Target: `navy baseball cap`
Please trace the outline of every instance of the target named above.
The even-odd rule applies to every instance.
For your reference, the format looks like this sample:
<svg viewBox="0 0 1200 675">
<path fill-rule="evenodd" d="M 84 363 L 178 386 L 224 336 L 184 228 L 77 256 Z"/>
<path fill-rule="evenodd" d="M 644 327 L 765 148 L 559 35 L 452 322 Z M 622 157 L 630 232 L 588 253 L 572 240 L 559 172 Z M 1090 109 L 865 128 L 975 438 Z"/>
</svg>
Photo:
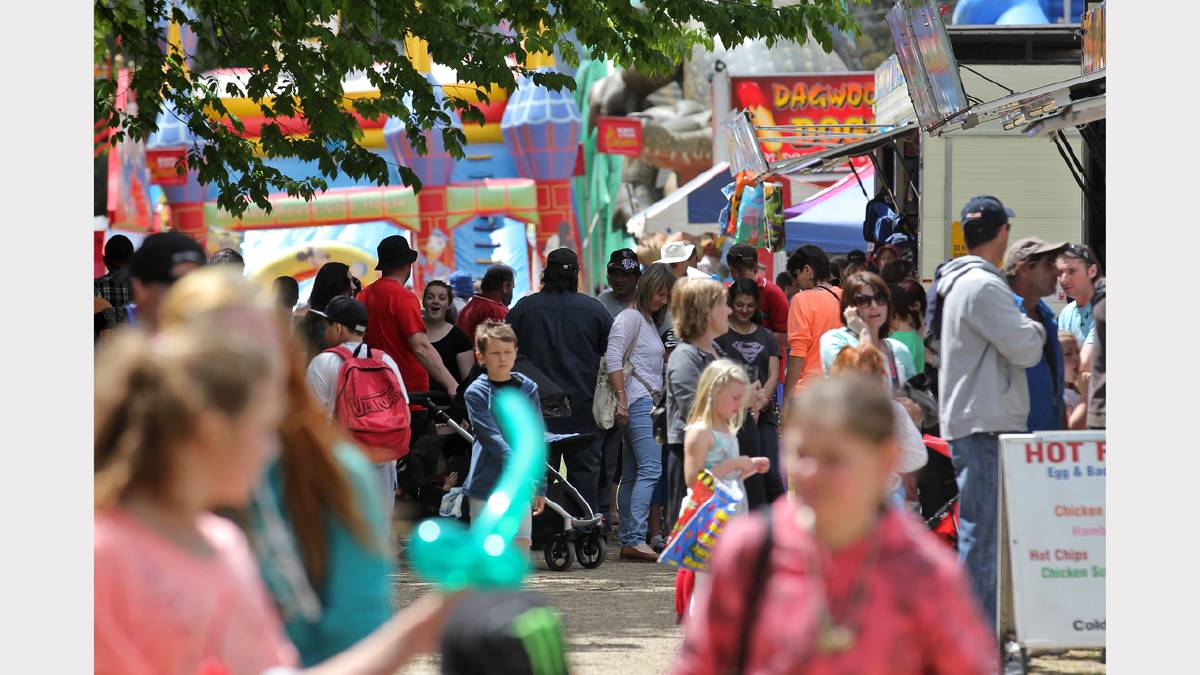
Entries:
<svg viewBox="0 0 1200 675">
<path fill-rule="evenodd" d="M 1007 223 L 1008 219 L 1015 216 L 1014 211 L 1005 207 L 996 197 L 983 195 L 972 198 L 963 208 L 961 215 L 961 222 L 964 228 L 970 225 L 975 226 L 994 227 Z"/>
</svg>

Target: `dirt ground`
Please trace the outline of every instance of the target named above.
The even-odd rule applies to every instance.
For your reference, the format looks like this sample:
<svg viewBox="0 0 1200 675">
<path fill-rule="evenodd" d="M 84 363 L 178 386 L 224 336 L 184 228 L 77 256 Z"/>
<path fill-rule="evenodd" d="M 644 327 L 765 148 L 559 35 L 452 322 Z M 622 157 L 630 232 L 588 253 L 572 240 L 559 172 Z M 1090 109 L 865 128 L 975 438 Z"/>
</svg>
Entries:
<svg viewBox="0 0 1200 675">
<path fill-rule="evenodd" d="M 528 582 L 528 589 L 544 594 L 562 614 L 570 644 L 570 657 L 575 675 L 622 673 L 628 675 L 666 673 L 681 643 L 681 633 L 674 616 L 674 572 L 662 565 L 618 561 L 616 546 L 610 546 L 608 559 L 598 569 L 586 570 L 577 565 L 565 572 L 550 572 L 538 552 L 536 570 Z M 1103 674 L 1107 671 L 1097 651 L 1074 651 L 1063 654 L 1039 656 L 1033 659 L 1031 672 L 1047 675 Z M 430 587 L 415 578 L 405 569 L 395 577 L 397 594 L 401 606 L 406 605 Z M 436 657 L 427 657 L 409 667 L 404 673 L 433 675 L 439 672 Z"/>
</svg>

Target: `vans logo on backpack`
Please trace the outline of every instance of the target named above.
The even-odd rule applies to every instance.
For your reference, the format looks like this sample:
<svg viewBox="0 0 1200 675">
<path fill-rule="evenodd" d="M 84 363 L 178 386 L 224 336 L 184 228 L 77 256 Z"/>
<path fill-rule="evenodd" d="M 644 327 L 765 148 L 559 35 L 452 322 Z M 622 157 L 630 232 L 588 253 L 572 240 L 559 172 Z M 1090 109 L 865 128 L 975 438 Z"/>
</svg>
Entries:
<svg viewBox="0 0 1200 675">
<path fill-rule="evenodd" d="M 383 393 L 347 401 L 351 413 L 356 417 L 368 415 L 372 413 L 381 412 L 390 409 L 394 404 L 402 399 L 400 392 L 394 389 L 390 389 Z"/>
</svg>

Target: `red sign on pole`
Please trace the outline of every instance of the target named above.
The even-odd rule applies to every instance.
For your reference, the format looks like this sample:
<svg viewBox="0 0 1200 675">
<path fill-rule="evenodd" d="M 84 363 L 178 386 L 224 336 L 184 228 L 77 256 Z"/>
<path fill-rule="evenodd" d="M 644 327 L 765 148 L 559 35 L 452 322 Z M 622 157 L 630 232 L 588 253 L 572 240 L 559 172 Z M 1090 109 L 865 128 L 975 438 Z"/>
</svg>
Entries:
<svg viewBox="0 0 1200 675">
<path fill-rule="evenodd" d="M 145 151 L 146 160 L 150 174 L 151 183 L 158 185 L 183 185 L 186 181 L 187 163 L 186 148 L 179 147 L 176 148 L 149 149 Z M 181 159 L 183 163 L 184 174 L 177 173 L 176 165 Z"/>
<path fill-rule="evenodd" d="M 872 128 L 863 126 L 872 123 L 875 94 L 874 73 L 832 73 L 819 74 L 731 77 L 733 108 L 749 110 L 755 127 L 802 125 L 806 128 L 795 131 L 759 130 L 759 136 L 777 139 L 783 137 L 795 138 L 795 142 L 772 140 L 762 142 L 765 158 L 770 162 L 817 152 L 830 145 L 855 141 L 872 133 Z"/>
<path fill-rule="evenodd" d="M 641 155 L 643 146 L 641 120 L 622 117 L 607 117 L 601 116 L 596 119 L 598 132 L 597 141 L 597 151 L 605 153 L 636 157 Z"/>
</svg>

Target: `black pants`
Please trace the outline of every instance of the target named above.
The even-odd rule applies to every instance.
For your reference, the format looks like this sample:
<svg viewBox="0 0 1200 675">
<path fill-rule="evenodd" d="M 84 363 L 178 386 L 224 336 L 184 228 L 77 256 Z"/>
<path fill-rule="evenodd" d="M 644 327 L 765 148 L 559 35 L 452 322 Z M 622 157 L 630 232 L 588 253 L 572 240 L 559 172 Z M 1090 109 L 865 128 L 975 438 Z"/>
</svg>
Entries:
<svg viewBox="0 0 1200 675">
<path fill-rule="evenodd" d="M 955 470 L 951 459 L 934 450 L 927 448 L 928 458 L 927 464 L 919 470 L 917 478 L 918 486 L 918 497 L 923 516 L 928 519 L 958 494 L 958 489 Z"/>
<path fill-rule="evenodd" d="M 779 456 L 779 426 L 774 422 L 770 422 L 760 419 L 757 425 L 759 443 L 757 456 L 767 457 L 771 464 L 769 471 L 765 474 L 760 474 L 767 503 L 772 503 L 786 492 L 782 478 L 782 474 Z"/>
<path fill-rule="evenodd" d="M 739 448 L 739 454 L 743 456 L 756 457 L 762 456 L 759 446 L 759 434 L 757 425 L 753 419 L 747 417 L 746 422 L 739 430 L 737 437 Z M 744 479 L 747 500 L 750 509 L 758 509 L 768 503 L 764 489 L 763 474 L 754 474 Z"/>
<path fill-rule="evenodd" d="M 596 497 L 598 512 L 604 516 L 604 528 L 607 532 L 611 528 L 613 507 L 612 500 L 612 485 L 620 481 L 623 435 L 615 423 L 613 428 L 603 433 L 603 445 L 598 473 L 598 481 Z"/>
<path fill-rule="evenodd" d="M 679 515 L 683 498 L 686 494 L 689 486 L 685 482 L 683 475 L 683 444 L 666 444 L 667 456 L 667 463 L 665 469 L 667 473 L 667 520 L 669 528 L 673 526 Z"/>
</svg>

